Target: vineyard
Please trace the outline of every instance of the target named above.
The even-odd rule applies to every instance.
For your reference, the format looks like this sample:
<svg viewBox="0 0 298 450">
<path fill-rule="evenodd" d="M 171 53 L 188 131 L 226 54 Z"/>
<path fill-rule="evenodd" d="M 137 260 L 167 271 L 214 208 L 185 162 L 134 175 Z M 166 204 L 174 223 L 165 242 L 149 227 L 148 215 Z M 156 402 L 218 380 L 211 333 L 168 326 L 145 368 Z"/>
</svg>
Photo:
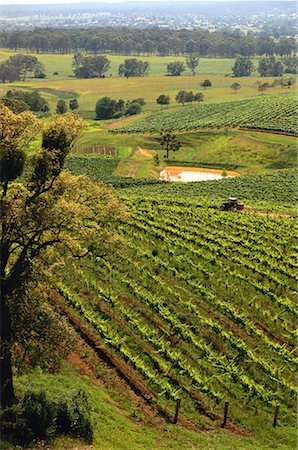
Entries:
<svg viewBox="0 0 298 450">
<path fill-rule="evenodd" d="M 297 134 L 297 101 L 295 93 L 283 93 L 279 94 L 260 95 L 242 100 L 217 103 L 202 104 L 194 106 L 178 108 L 174 111 L 156 113 L 149 116 L 144 119 L 124 127 L 112 130 L 114 133 L 150 133 L 162 131 L 185 131 L 197 129 L 214 129 L 233 128 L 240 127 L 248 129 L 256 129 L 274 131 L 290 134 Z"/>
<path fill-rule="evenodd" d="M 257 205 L 262 209 L 261 205 L 270 210 L 278 210 L 290 212 L 290 210 L 296 211 L 296 207 L 298 200 L 296 187 L 298 183 L 298 175 L 296 170 L 286 170 L 277 172 L 272 174 L 244 176 L 212 181 L 207 181 L 196 183 L 173 184 L 161 183 L 149 187 L 143 186 L 139 189 L 137 187 L 132 191 L 126 192 L 132 197 L 137 198 L 141 196 L 149 197 L 153 199 L 157 196 L 161 196 L 168 201 L 183 203 L 186 197 L 188 202 L 196 203 L 198 198 L 202 204 L 203 198 L 209 206 L 212 204 L 218 205 L 220 201 L 228 197 L 237 195 L 240 198 L 253 204 Z"/>
<path fill-rule="evenodd" d="M 58 289 L 59 301 L 72 317 L 78 327 L 87 330 L 92 338 L 109 357 L 127 367 L 126 376 L 132 384 L 137 381 L 156 408 L 169 413 L 176 399 L 180 397 L 182 415 L 187 421 L 207 429 L 219 423 L 223 400 L 230 400 L 232 421 L 245 428 L 256 411 L 262 417 L 272 411 L 276 403 L 281 403 L 285 417 L 291 421 L 291 412 L 297 391 L 295 383 L 296 309 L 297 268 L 298 264 L 295 244 L 296 230 L 295 219 L 256 216 L 249 214 L 227 214 L 206 206 L 198 201 L 189 201 L 190 196 L 165 196 L 156 192 L 152 197 L 146 195 L 127 195 L 122 191 L 122 196 L 130 213 L 128 222 L 119 226 L 119 232 L 127 241 L 126 251 L 112 261 L 92 255 L 84 262 L 74 263 L 63 270 L 63 280 Z M 246 409 L 243 418 L 239 418 L 239 408 Z"/>
<path fill-rule="evenodd" d="M 71 151 L 75 154 L 82 155 L 88 155 L 97 154 L 105 156 L 110 156 L 117 157 L 117 151 L 114 147 L 102 146 L 93 146 L 83 147 L 77 146 Z"/>
</svg>

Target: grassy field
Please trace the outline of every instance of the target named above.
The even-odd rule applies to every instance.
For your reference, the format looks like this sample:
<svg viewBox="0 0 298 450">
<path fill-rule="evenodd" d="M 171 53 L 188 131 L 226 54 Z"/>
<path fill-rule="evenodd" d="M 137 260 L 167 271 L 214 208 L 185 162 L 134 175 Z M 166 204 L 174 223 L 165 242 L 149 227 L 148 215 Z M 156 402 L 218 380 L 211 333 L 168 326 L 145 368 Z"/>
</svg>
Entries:
<svg viewBox="0 0 298 450">
<path fill-rule="evenodd" d="M 152 69 L 149 77 L 124 79 L 116 76 L 118 64 L 126 57 L 109 55 L 112 61 L 111 78 L 85 80 L 72 77 L 71 55 L 36 55 L 46 65 L 48 78 L 39 80 L 29 78 L 24 82 L 9 84 L 0 84 L 0 95 L 4 95 L 7 90 L 12 88 L 29 89 L 37 89 L 49 102 L 53 113 L 58 99 L 63 98 L 67 101 L 76 96 L 79 103 L 79 112 L 88 122 L 88 130 L 76 145 L 80 146 L 101 145 L 116 147 L 120 157 L 126 159 L 140 147 L 160 154 L 162 161 L 164 156 L 155 140 L 144 136 L 118 136 L 108 132 L 112 129 L 130 125 L 149 114 L 162 110 L 156 103 L 156 99 L 161 92 L 171 96 L 171 105 L 164 111 L 182 111 L 183 107 L 176 104 L 174 100 L 176 93 L 181 90 L 203 91 L 205 98 L 204 103 L 215 102 L 224 102 L 259 95 L 255 86 L 256 76 L 238 79 L 242 87 L 236 96 L 229 87 L 235 79 L 228 75 L 234 60 L 201 58 L 197 76 L 164 77 L 166 64 L 176 58 L 153 56 L 145 59 L 150 61 Z M 276 157 L 279 159 L 283 155 L 290 154 L 290 164 L 293 164 L 292 152 L 294 145 L 286 136 L 278 138 L 245 132 L 246 133 L 229 133 L 229 138 L 217 133 L 212 136 L 207 133 L 181 135 L 182 149 L 174 156 L 178 160 L 205 161 L 210 158 L 215 162 L 222 161 L 238 164 L 241 160 L 253 171 L 266 169 L 270 170 L 269 164 L 273 164 Z M 146 101 L 144 112 L 137 116 L 123 119 L 104 121 L 94 121 L 96 100 L 105 95 L 117 99 L 122 98 L 126 100 L 141 97 Z M 152 163 L 145 162 L 145 166 L 133 171 L 138 176 L 157 176 Z M 205 78 L 209 78 L 213 86 L 205 90 L 200 87 L 200 82 Z M 131 171 L 128 163 L 121 167 L 118 173 L 125 175 Z M 0 52 L 0 61 L 5 59 L 14 52 L 4 50 Z M 280 88 L 269 91 L 276 93 L 286 91 Z M 31 148 L 39 146 L 38 139 Z M 60 74 L 57 76 L 52 75 L 56 70 Z M 296 89 L 293 87 L 286 92 L 292 92 Z M 123 167 L 128 167 L 128 171 Z"/>
<path fill-rule="evenodd" d="M 150 63 L 150 76 L 160 76 L 166 74 L 166 65 L 173 61 L 181 61 L 185 62 L 185 57 L 181 56 L 145 56 L 131 55 L 127 56 L 121 55 L 106 55 L 111 62 L 111 69 L 106 73 L 106 77 L 110 77 L 111 74 L 114 77 L 118 75 L 118 67 L 126 58 L 136 58 Z M 73 75 L 73 69 L 72 64 L 73 54 L 39 54 L 30 52 L 30 55 L 36 56 L 45 66 L 47 78 L 50 79 L 64 79 Z M 233 59 L 213 58 L 200 58 L 200 62 L 197 71 L 197 76 L 214 75 L 232 75 Z M 0 49 L 0 63 L 16 52 L 4 49 Z M 258 59 L 254 59 L 255 68 L 257 66 Z M 191 75 L 189 68 L 185 73 Z M 255 71 L 253 75 L 257 76 L 259 74 Z M 54 72 L 58 72 L 58 75 L 53 75 Z"/>
<path fill-rule="evenodd" d="M 129 450 L 133 449 L 144 450 L 149 448 L 162 450 L 171 449 L 180 449 L 187 450 L 191 449 L 228 450 L 236 449 L 251 450 L 262 449 L 267 450 L 272 449 L 273 439 L 276 444 L 274 448 L 287 449 L 291 448 L 291 428 L 286 426 L 268 431 L 264 430 L 261 436 L 243 436 L 223 430 L 214 430 L 207 433 L 197 433 L 176 425 L 168 423 L 154 414 L 148 412 L 146 405 L 130 392 L 113 371 L 100 361 L 94 361 L 94 357 L 83 344 L 77 354 L 73 353 L 59 375 L 44 374 L 37 370 L 16 376 L 16 388 L 18 396 L 21 397 L 27 392 L 43 390 L 49 398 L 54 399 L 64 398 L 79 390 L 84 391 L 92 405 L 92 419 L 95 429 L 95 436 L 92 447 L 79 440 L 63 437 L 56 438 L 51 444 L 54 449 L 61 450 L 73 448 L 88 450 Z M 91 378 L 88 372 L 96 364 L 96 375 Z M 1 449 L 10 449 L 11 445 L 1 442 Z"/>
</svg>

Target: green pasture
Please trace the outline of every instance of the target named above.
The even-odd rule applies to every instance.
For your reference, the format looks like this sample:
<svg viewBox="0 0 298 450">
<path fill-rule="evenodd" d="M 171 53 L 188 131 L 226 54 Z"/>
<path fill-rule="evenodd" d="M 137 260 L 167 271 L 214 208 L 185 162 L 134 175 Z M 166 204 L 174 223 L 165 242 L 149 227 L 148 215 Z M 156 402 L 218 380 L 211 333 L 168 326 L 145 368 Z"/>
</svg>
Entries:
<svg viewBox="0 0 298 450">
<path fill-rule="evenodd" d="M 150 75 L 159 76 L 166 74 L 166 67 L 170 62 L 177 61 L 186 61 L 184 56 L 167 56 L 119 55 L 113 55 L 107 54 L 106 56 L 111 60 L 111 66 L 105 77 L 113 77 L 118 76 L 118 67 L 126 58 L 136 58 L 143 61 L 148 61 L 150 64 Z M 29 54 L 37 57 L 45 66 L 47 79 L 64 79 L 73 76 L 73 71 L 72 64 L 73 54 L 38 54 L 30 51 Z M 197 76 L 214 75 L 221 75 L 223 76 L 232 74 L 232 68 L 234 63 L 234 59 L 222 58 L 200 58 L 200 62 L 197 71 Z M 0 62 L 7 59 L 11 55 L 15 54 L 13 50 L 0 49 Z M 191 72 L 188 68 L 186 72 L 191 77 Z M 253 60 L 257 68 L 257 57 Z M 259 74 L 255 71 L 253 75 L 257 76 Z M 58 75 L 53 75 L 54 72 L 58 72 Z M 21 49 L 18 53 L 24 53 Z"/>
<path fill-rule="evenodd" d="M 248 77 L 236 79 L 242 86 L 236 95 L 230 87 L 235 79 L 230 75 L 233 60 L 201 58 L 195 78 L 188 73 L 179 77 L 169 77 L 164 75 L 166 66 L 170 61 L 185 59 L 181 57 L 165 57 L 153 56 L 140 58 L 151 62 L 151 71 L 149 76 L 142 78 L 131 78 L 127 79 L 116 76 L 118 65 L 127 57 L 123 56 L 108 55 L 112 62 L 111 72 L 114 76 L 101 79 L 77 79 L 72 76 L 72 55 L 41 54 L 36 56 L 45 64 L 47 75 L 45 79 L 28 78 L 25 82 L 22 81 L 10 84 L 0 84 L 0 96 L 5 94 L 7 90 L 12 88 L 29 90 L 36 89 L 49 101 L 52 114 L 55 113 L 57 101 L 62 98 L 68 102 L 72 98 L 77 97 L 79 104 L 79 114 L 88 121 L 88 127 L 76 146 L 81 147 L 102 145 L 116 147 L 119 157 L 125 160 L 119 170 L 119 176 L 134 173 L 134 177 L 143 177 L 158 178 L 158 171 L 153 162 L 153 155 L 158 152 L 161 168 L 164 163 L 164 153 L 157 141 L 157 136 L 115 134 L 110 132 L 114 128 L 120 128 L 146 117 L 147 115 L 158 111 L 183 110 L 186 106 L 179 105 L 174 101 L 178 90 L 190 90 L 204 93 L 204 103 L 224 102 L 254 96 L 260 96 L 255 85 L 256 77 Z M 251 173 L 292 166 L 296 164 L 295 147 L 295 138 L 250 132 L 215 132 L 180 133 L 182 148 L 172 157 L 178 161 L 226 163 L 241 165 L 239 173 Z M 122 118 L 115 120 L 95 121 L 95 105 L 97 100 L 106 95 L 116 99 L 130 100 L 142 96 L 146 102 L 143 112 L 136 116 Z M 148 161 L 131 162 L 131 156 L 139 147 L 151 151 L 152 154 Z M 156 98 L 163 93 L 169 95 L 171 99 L 170 107 L 161 107 L 156 104 Z M 294 92 L 295 86 L 290 89 L 272 88 L 262 96 L 280 92 Z M 207 77 L 212 81 L 212 88 L 201 89 L 200 82 Z M 0 62 L 15 52 L 0 49 Z M 33 150 L 41 144 L 38 138 L 31 146 Z M 52 72 L 58 72 L 59 76 L 54 76 Z M 274 79 L 265 79 L 270 83 Z"/>
<path fill-rule="evenodd" d="M 121 98 L 125 100 L 129 100 L 140 97 L 142 97 L 146 100 L 145 112 L 151 112 L 158 111 L 162 108 L 155 101 L 160 94 L 165 94 L 170 96 L 171 100 L 170 108 L 175 107 L 182 107 L 175 102 L 175 97 L 178 91 L 183 90 L 198 92 L 203 92 L 204 96 L 204 102 L 209 102 L 228 101 L 234 99 L 242 99 L 247 97 L 260 95 L 257 90 L 254 78 L 239 78 L 237 80 L 242 86 L 238 93 L 234 94 L 230 87 L 235 79 L 231 77 L 213 76 L 208 77 L 212 83 L 212 87 L 204 90 L 199 84 L 204 78 L 199 76 L 194 77 L 188 76 L 173 77 L 159 76 L 149 76 L 142 78 L 128 78 L 82 79 L 70 78 L 58 80 L 43 79 L 39 80 L 33 79 L 29 79 L 24 82 L 17 82 L 10 84 L 0 84 L 0 95 L 4 95 L 8 89 L 14 88 L 19 89 L 37 89 L 50 103 L 52 111 L 54 113 L 58 99 L 63 98 L 67 100 L 74 97 L 78 98 L 80 114 L 87 119 L 93 119 L 95 116 L 95 105 L 97 100 L 104 96 L 109 96 L 115 99 Z M 274 88 L 269 91 L 276 93 L 285 91 L 285 89 L 279 88 Z M 294 91 L 294 87 L 286 91 Z M 272 78 L 265 81 L 271 82 Z"/>
</svg>

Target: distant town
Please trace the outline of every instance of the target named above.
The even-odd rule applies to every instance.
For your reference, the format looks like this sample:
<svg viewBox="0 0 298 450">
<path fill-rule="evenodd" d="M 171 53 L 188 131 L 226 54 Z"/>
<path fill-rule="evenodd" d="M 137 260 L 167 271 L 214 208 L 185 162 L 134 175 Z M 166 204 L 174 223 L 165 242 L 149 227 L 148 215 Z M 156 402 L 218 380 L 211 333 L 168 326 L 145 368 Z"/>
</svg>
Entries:
<svg viewBox="0 0 298 450">
<path fill-rule="evenodd" d="M 87 4 L 59 5 L 59 9 L 54 5 L 22 5 L 0 6 L 0 30 L 31 29 L 38 27 L 65 28 L 115 27 L 144 28 L 193 29 L 198 28 L 210 30 L 214 30 L 227 28 L 251 33 L 268 32 L 276 36 L 296 36 L 297 13 L 294 2 L 274 2 L 270 1 L 244 2 L 237 1 L 220 3 L 212 2 L 176 2 L 174 6 L 166 2 L 154 2 L 107 4 L 103 3 Z"/>
</svg>

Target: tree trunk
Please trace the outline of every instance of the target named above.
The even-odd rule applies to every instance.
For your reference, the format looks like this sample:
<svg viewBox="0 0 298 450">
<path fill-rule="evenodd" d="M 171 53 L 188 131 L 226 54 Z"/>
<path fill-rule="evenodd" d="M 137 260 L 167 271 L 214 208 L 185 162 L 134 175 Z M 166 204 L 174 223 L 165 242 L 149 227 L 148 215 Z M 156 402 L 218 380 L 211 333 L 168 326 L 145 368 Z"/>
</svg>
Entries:
<svg viewBox="0 0 298 450">
<path fill-rule="evenodd" d="M 12 341 L 11 318 L 9 308 L 7 304 L 6 291 L 6 283 L 2 281 L 1 285 L 0 306 L 0 386 L 1 390 L 0 397 L 0 404 L 2 408 L 9 406 L 14 402 L 14 393 L 12 375 L 12 366 L 11 349 Z"/>
</svg>

